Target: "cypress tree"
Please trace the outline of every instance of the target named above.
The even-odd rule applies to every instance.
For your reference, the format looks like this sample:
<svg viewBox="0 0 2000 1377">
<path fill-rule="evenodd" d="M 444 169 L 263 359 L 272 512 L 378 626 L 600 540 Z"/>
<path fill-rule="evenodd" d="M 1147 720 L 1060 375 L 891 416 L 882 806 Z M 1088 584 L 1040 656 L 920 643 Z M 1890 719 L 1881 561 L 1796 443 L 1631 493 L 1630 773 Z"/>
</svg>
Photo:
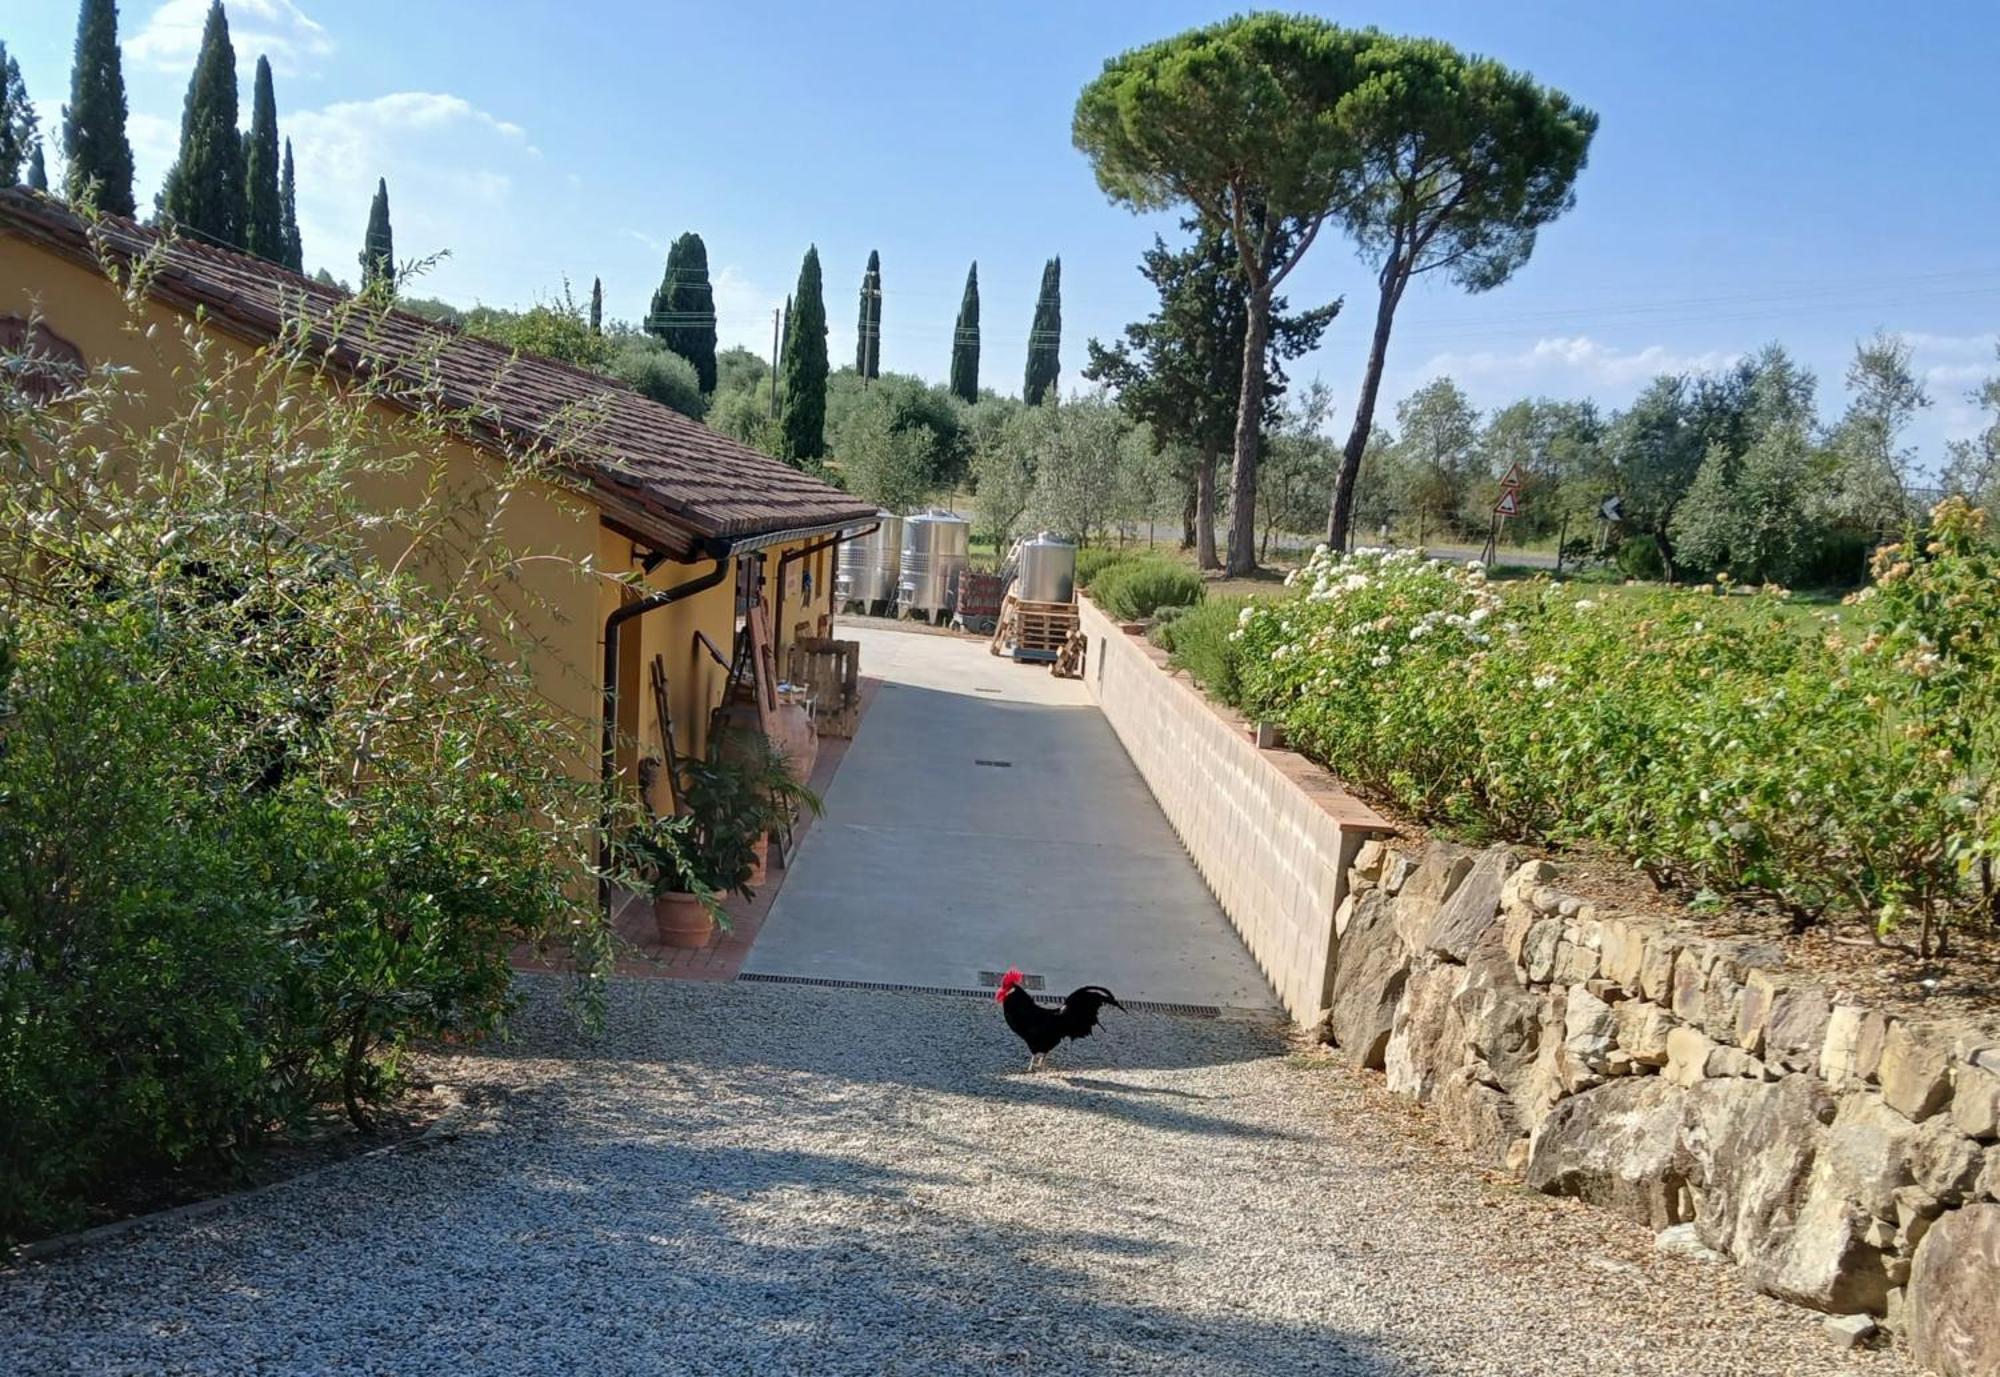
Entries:
<svg viewBox="0 0 2000 1377">
<path fill-rule="evenodd" d="M 978 389 L 980 345 L 979 299 L 976 260 L 969 269 L 954 330 L 949 379 L 950 390 L 970 405 L 978 400 Z"/>
<path fill-rule="evenodd" d="M 358 258 L 362 272 L 362 291 L 380 288 L 393 293 L 396 268 L 386 179 L 378 179 L 378 188 L 372 201 L 363 249 Z"/>
<path fill-rule="evenodd" d="M 1061 326 L 1060 293 L 1060 257 L 1050 259 L 1045 266 L 1030 333 L 1024 385 L 1024 399 L 1030 406 L 1040 404 L 1049 389 L 1055 385 L 1058 376 Z"/>
<path fill-rule="evenodd" d="M 31 155 L 26 183 L 31 189 L 42 192 L 47 192 L 49 187 L 42 144 L 38 140 Z"/>
<path fill-rule="evenodd" d="M 279 147 L 272 75 L 268 59 L 260 55 L 255 74 L 252 123 L 245 155 L 246 200 L 244 229 L 245 246 L 250 252 L 275 263 L 284 264 L 287 245 L 284 224 Z"/>
<path fill-rule="evenodd" d="M 789 347 L 792 306 L 792 297 L 788 295 L 783 306 L 780 318 L 778 353 L 773 362 L 771 378 L 770 416 L 774 421 L 779 414 L 782 368 Z"/>
<path fill-rule="evenodd" d="M 125 216 L 134 215 L 133 157 L 126 129 L 128 109 L 117 30 L 117 0 L 82 0 L 75 43 L 70 100 L 63 112 L 64 189 L 69 201 L 80 203 L 90 198 L 104 212 Z"/>
<path fill-rule="evenodd" d="M 16 184 L 39 144 L 37 131 L 38 117 L 26 91 L 17 61 L 7 56 L 4 43 L 0 43 L 0 187 L 10 187 Z"/>
<path fill-rule="evenodd" d="M 865 380 L 879 378 L 881 303 L 881 284 L 879 252 L 871 250 L 861 287 L 856 350 L 856 372 Z"/>
<path fill-rule="evenodd" d="M 602 335 L 602 295 L 601 278 L 594 277 L 590 302 L 589 320 L 591 331 L 594 335 Z"/>
<path fill-rule="evenodd" d="M 238 95 L 235 57 L 221 0 L 213 0 L 207 17 L 201 48 L 185 102 L 179 156 L 167 174 L 159 205 L 162 219 L 210 242 L 243 248 L 245 207 L 243 142 L 238 125 Z"/>
<path fill-rule="evenodd" d="M 293 153 L 289 138 L 284 140 L 280 190 L 280 210 L 284 249 L 283 264 L 293 272 L 303 273 L 302 241 L 296 215 L 296 196 Z"/>
<path fill-rule="evenodd" d="M 786 457 L 798 467 L 821 458 L 825 453 L 824 429 L 828 367 L 825 314 L 820 260 L 815 245 L 805 254 L 791 309 L 783 358 L 784 390 L 782 405 L 783 444 Z"/>
<path fill-rule="evenodd" d="M 705 244 L 697 233 L 686 232 L 671 244 L 662 281 L 653 298 L 645 329 L 694 365 L 703 394 L 714 392 L 717 376 L 716 352 L 717 340 L 716 319 Z"/>
</svg>

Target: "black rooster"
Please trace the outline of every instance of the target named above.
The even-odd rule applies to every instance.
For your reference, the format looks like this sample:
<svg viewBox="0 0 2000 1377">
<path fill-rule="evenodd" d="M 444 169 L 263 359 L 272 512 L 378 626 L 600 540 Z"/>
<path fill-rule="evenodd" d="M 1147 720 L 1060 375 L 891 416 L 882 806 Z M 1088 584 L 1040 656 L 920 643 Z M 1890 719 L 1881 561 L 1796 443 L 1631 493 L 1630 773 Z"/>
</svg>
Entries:
<svg viewBox="0 0 2000 1377">
<path fill-rule="evenodd" d="M 996 996 L 1008 1025 L 1032 1053 L 1027 1070 L 1035 1071 L 1064 1039 L 1088 1038 L 1098 1025 L 1099 1010 L 1106 1004 L 1123 1010 L 1123 1006 L 1109 989 L 1091 984 L 1072 991 L 1057 1010 L 1045 1008 L 1027 992 L 1020 970 L 1010 969 L 1002 978 Z"/>
</svg>

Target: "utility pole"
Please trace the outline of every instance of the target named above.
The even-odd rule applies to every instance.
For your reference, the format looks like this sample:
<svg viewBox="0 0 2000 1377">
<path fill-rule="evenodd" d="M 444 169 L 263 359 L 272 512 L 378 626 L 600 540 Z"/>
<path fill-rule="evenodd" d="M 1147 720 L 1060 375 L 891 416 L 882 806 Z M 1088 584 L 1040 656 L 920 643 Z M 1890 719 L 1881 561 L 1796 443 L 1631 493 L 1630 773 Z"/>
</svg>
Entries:
<svg viewBox="0 0 2000 1377">
<path fill-rule="evenodd" d="M 778 415 L 778 377 L 780 360 L 779 356 L 781 344 L 781 308 L 773 308 L 773 342 L 771 376 L 770 419 L 776 419 Z"/>
</svg>

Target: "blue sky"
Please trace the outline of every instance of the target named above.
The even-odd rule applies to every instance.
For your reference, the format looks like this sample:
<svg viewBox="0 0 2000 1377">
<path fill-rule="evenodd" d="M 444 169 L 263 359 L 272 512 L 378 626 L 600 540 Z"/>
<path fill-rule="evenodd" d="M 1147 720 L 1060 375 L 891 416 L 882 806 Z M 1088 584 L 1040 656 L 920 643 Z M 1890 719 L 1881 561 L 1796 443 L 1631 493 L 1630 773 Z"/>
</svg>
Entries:
<svg viewBox="0 0 2000 1377">
<path fill-rule="evenodd" d="M 826 269 L 832 357 L 852 359 L 856 288 L 870 248 L 884 257 L 883 366 L 941 379 L 966 264 L 980 263 L 986 383 L 1018 390 L 1032 301 L 1045 257 L 1064 257 L 1064 385 L 1078 384 L 1086 335 L 1109 336 L 1152 305 L 1134 264 L 1166 217 L 1139 218 L 1106 203 L 1068 137 L 1075 93 L 1117 51 L 1230 12 L 1194 3 L 677 4 L 619 0 L 228 0 L 245 93 L 259 51 L 273 58 L 282 130 L 296 141 L 306 258 L 351 280 L 375 177 L 389 178 L 399 256 L 451 252 L 419 290 L 465 304 L 523 305 L 601 275 L 611 316 L 641 314 L 671 238 L 692 227 L 710 248 L 723 338 L 768 352 L 772 309 L 792 286 L 805 245 L 816 241 Z M 1448 371 L 1485 407 L 1533 392 L 1621 405 L 1656 371 L 1711 367 L 1775 338 L 1820 373 L 1822 411 L 1836 411 L 1853 343 L 1881 327 L 1907 335 L 1936 401 L 1915 436 L 1927 452 L 1977 424 L 1962 394 L 1992 370 L 2000 306 L 2000 187 L 1990 143 L 2000 124 L 2000 8 L 1974 3 L 1546 4 L 1400 2 L 1313 6 L 1336 21 L 1432 35 L 1524 68 L 1600 111 L 1602 125 L 1572 213 L 1549 230 L 1515 282 L 1476 298 L 1441 285 L 1413 289 L 1398 319 L 1384 401 Z M 169 161 L 206 0 L 123 0 L 122 13 L 142 202 Z M 1296 304 L 1346 295 L 1348 310 L 1294 377 L 1323 376 L 1344 401 L 1358 384 L 1372 303 L 1371 276 L 1343 240 L 1323 237 L 1287 286 Z M 13 0 L 0 29 L 49 125 L 66 91 L 76 6 L 69 0 Z"/>
</svg>

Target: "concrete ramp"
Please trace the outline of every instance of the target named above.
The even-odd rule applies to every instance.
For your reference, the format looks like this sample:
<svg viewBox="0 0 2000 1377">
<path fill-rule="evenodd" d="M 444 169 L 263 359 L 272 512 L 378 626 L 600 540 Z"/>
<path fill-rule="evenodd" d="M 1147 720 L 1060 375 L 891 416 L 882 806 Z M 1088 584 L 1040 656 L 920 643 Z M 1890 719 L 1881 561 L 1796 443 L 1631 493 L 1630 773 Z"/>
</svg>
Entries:
<svg viewBox="0 0 2000 1377">
<path fill-rule="evenodd" d="M 862 673 L 882 683 L 826 797 L 827 814 L 809 833 L 744 967 L 745 973 L 965 989 L 1012 965 L 1045 979 L 1048 994 L 1099 982 L 1127 998 L 1225 1008 L 1271 1009 L 1273 993 L 1224 917 L 1115 736 L 1080 684 L 988 653 L 983 644 L 957 637 L 845 624 L 839 634 L 862 641 Z"/>
</svg>

